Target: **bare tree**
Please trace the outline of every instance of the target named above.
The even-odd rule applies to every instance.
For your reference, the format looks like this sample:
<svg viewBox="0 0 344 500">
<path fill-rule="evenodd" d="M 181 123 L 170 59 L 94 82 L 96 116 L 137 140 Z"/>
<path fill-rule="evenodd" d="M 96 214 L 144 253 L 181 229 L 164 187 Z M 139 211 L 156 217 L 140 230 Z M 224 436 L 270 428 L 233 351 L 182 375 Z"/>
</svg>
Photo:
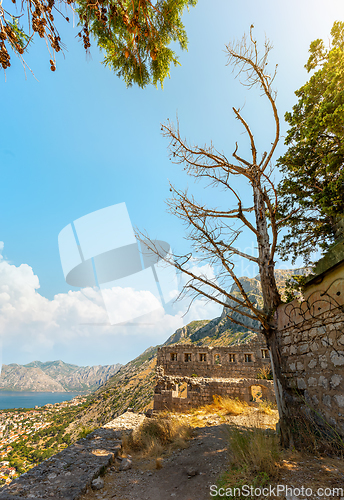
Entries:
<svg viewBox="0 0 344 500">
<path fill-rule="evenodd" d="M 257 87 L 267 100 L 271 110 L 274 122 L 272 137 L 268 137 L 269 149 L 259 155 L 253 134 L 240 109 L 233 107 L 234 115 L 241 124 L 250 142 L 250 158 L 245 158 L 240 155 L 237 142 L 233 154 L 234 162 L 230 161 L 224 154 L 217 151 L 213 145 L 202 147 L 191 145 L 181 137 L 178 122 L 175 127 L 169 122 L 162 126 L 163 135 L 170 140 L 169 150 L 171 159 L 174 163 L 182 165 L 186 172 L 198 180 L 205 179 L 212 186 L 225 189 L 234 201 L 233 209 L 222 210 L 198 203 L 187 191 L 181 191 L 172 186 L 173 197 L 168 202 L 170 211 L 182 220 L 188 228 L 188 239 L 192 242 L 193 250 L 207 262 L 221 269 L 215 280 L 210 279 L 203 275 L 198 275 L 189 268 L 193 254 L 181 256 L 174 256 L 174 261 L 165 255 L 160 255 L 189 277 L 183 292 L 190 292 L 194 297 L 203 296 L 220 304 L 227 308 L 229 319 L 243 327 L 247 327 L 247 318 L 257 321 L 262 326 L 251 330 L 262 332 L 266 339 L 271 353 L 283 440 L 287 444 L 289 440 L 287 410 L 280 368 L 280 354 L 275 340 L 276 324 L 274 313 L 281 300 L 275 279 L 275 256 L 279 227 L 282 222 L 275 219 L 278 202 L 274 185 L 271 179 L 271 161 L 279 140 L 280 126 L 276 103 L 276 94 L 271 87 L 274 77 L 267 74 L 267 58 L 272 46 L 266 40 L 263 55 L 258 54 L 257 43 L 253 38 L 251 25 L 249 36 L 236 45 L 227 45 L 228 61 L 244 80 L 243 84 L 249 87 Z M 239 256 L 258 265 L 263 299 L 262 307 L 257 306 L 249 297 L 235 271 L 235 261 Z M 257 244 L 258 256 L 249 255 L 237 248 L 236 243 L 242 230 L 249 231 Z M 250 187 L 252 194 L 252 202 L 250 206 L 244 206 L 240 195 L 233 186 L 232 177 L 244 178 Z M 145 243 L 152 252 L 162 253 L 149 239 L 145 238 Z M 229 293 L 229 284 L 234 282 L 239 293 Z"/>
</svg>

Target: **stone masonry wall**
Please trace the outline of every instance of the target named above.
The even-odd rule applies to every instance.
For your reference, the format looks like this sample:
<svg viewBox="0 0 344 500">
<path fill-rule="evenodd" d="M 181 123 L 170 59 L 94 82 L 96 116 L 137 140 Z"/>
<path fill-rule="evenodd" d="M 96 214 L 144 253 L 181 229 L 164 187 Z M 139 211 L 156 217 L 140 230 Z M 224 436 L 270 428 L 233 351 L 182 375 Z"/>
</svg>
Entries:
<svg viewBox="0 0 344 500">
<path fill-rule="evenodd" d="M 260 369 L 264 367 L 270 368 L 270 358 L 264 338 L 261 335 L 258 340 L 226 347 L 199 346 L 184 344 L 158 348 L 157 357 L 157 366 L 161 366 L 164 370 L 164 375 L 184 376 L 193 377 L 191 376 L 214 378 L 256 378 Z"/>
<path fill-rule="evenodd" d="M 307 287 L 302 302 L 295 300 L 290 303 L 279 307 L 276 313 L 278 318 L 278 342 L 280 349 L 282 373 L 289 389 L 289 402 L 303 409 L 309 416 L 313 416 L 320 424 L 326 421 L 342 435 L 344 435 L 344 265 L 342 264 Z"/>
<path fill-rule="evenodd" d="M 205 378 L 183 377 L 163 376 L 161 370 L 157 380 L 154 397 L 154 410 L 166 410 L 185 411 L 193 407 L 201 406 L 213 403 L 213 396 L 216 395 L 224 397 L 227 396 L 234 398 L 238 397 L 241 400 L 248 402 L 252 401 L 252 394 L 251 390 L 252 386 L 259 386 L 262 393 L 262 398 L 275 403 L 274 389 L 272 380 L 242 379 L 227 379 Z M 187 393 L 186 397 L 180 397 L 178 391 L 178 384 L 187 384 Z"/>
</svg>

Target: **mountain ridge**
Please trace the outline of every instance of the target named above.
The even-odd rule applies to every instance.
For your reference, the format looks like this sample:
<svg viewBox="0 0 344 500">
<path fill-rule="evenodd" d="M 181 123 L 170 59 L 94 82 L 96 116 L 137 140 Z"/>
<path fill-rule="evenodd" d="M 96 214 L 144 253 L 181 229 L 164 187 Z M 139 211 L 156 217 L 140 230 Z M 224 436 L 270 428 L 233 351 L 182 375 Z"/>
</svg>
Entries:
<svg viewBox="0 0 344 500">
<path fill-rule="evenodd" d="M 61 360 L 42 362 L 36 360 L 25 365 L 14 363 L 7 365 L 2 365 L 0 377 L 0 391 L 15 391 L 20 392 L 24 391 L 35 392 L 78 392 L 87 393 L 95 391 L 121 368 L 122 364 L 86 366 L 86 367 L 65 363 Z"/>
</svg>

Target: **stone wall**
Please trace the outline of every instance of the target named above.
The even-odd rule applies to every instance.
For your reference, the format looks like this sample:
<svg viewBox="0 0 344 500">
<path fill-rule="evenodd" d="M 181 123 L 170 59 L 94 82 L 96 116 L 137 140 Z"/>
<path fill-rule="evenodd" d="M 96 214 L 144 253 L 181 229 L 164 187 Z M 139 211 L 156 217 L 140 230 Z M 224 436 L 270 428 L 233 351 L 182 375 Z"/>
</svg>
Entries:
<svg viewBox="0 0 344 500">
<path fill-rule="evenodd" d="M 252 399 L 252 387 L 259 387 L 262 394 L 262 398 L 275 403 L 275 398 L 273 384 L 272 380 L 242 379 L 224 379 L 187 377 L 165 376 L 161 370 L 158 370 L 157 384 L 155 389 L 154 400 L 154 410 L 164 410 L 185 411 L 191 408 L 213 403 L 213 395 L 224 397 L 238 398 L 249 403 Z M 181 384 L 186 384 L 187 388 L 187 392 L 184 397 L 180 397 L 178 387 Z"/>
<path fill-rule="evenodd" d="M 288 388 L 288 399 L 287 403 L 299 408 L 320 424 L 329 423 L 339 434 L 344 435 L 344 262 L 338 262 L 332 268 L 310 280 L 304 289 L 304 301 L 295 300 L 291 303 L 280 306 L 276 312 L 278 320 L 278 341 L 281 361 L 282 373 Z"/>
<path fill-rule="evenodd" d="M 110 429 L 101 428 L 88 435 L 86 439 L 82 439 L 33 468 L 0 490 L 0 500 L 14 500 L 34 498 L 47 500 L 51 499 L 76 500 L 90 488 L 92 481 L 100 475 L 110 465 L 121 449 L 120 434 Z"/>
<path fill-rule="evenodd" d="M 92 487 L 95 479 L 99 481 L 98 477 L 111 465 L 122 449 L 122 432 L 129 433 L 140 425 L 145 419 L 144 415 L 127 412 L 94 431 L 87 436 L 31 469 L 27 473 L 23 474 L 8 485 L 0 489 L 0 500 L 22 500 L 34 498 L 44 500 L 78 500 Z"/>
<path fill-rule="evenodd" d="M 260 335 L 256 340 L 243 344 L 239 344 L 228 347 L 196 346 L 191 344 L 186 344 L 169 346 L 158 348 L 157 357 L 157 366 L 161 366 L 164 370 L 164 375 L 183 376 L 192 377 L 192 376 L 212 378 L 256 378 L 259 370 L 265 367 L 270 368 L 270 358 L 264 338 Z"/>
</svg>

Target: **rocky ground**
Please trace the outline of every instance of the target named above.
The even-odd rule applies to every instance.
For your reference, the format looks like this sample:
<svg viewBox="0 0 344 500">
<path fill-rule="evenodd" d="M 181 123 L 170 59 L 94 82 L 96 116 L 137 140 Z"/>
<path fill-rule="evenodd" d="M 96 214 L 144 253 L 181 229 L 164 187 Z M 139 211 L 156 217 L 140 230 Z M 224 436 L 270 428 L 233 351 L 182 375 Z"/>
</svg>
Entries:
<svg viewBox="0 0 344 500">
<path fill-rule="evenodd" d="M 86 500 L 103 500 L 107 499 L 126 500 L 160 500 L 171 498 L 178 500 L 209 500 L 210 485 L 215 483 L 217 477 L 226 465 L 226 444 L 220 425 L 198 429 L 197 433 L 190 443 L 188 448 L 175 451 L 168 457 L 163 458 L 161 470 L 156 468 L 156 459 L 141 459 L 130 457 L 132 464 L 131 468 L 127 470 L 121 470 L 126 460 L 116 460 L 115 464 L 104 477 L 104 486 L 98 491 L 91 491 L 82 498 Z"/>
<path fill-rule="evenodd" d="M 145 458 L 123 454 L 93 486 L 100 489 L 90 489 L 81 500 L 165 500 L 169 498 L 179 500 L 210 500 L 210 486 L 215 484 L 223 472 L 228 470 L 227 440 L 225 434 L 225 424 L 234 424 L 245 427 L 252 425 L 253 421 L 261 427 L 273 431 L 278 417 L 276 411 L 271 415 L 260 414 L 257 408 L 252 408 L 244 415 L 223 417 L 217 414 L 201 416 L 183 415 L 184 419 L 194 426 L 194 434 L 187 447 L 162 456 L 157 462 L 156 458 Z M 340 490 L 334 494 L 318 494 L 319 488 L 344 488 L 344 460 L 340 457 L 333 457 L 310 456 L 290 450 L 284 452 L 280 465 L 280 470 L 277 482 L 272 487 L 278 484 L 288 486 L 293 489 L 303 487 L 312 489 L 311 497 L 305 495 L 281 494 L 275 498 L 283 500 L 301 500 L 308 498 L 315 500 L 331 499 L 344 500 Z M 144 415 L 127 412 L 107 425 L 110 429 L 122 431 L 135 428 L 146 419 Z"/>
<path fill-rule="evenodd" d="M 163 454 L 157 465 L 157 458 L 143 458 L 123 455 L 122 460 L 117 459 L 114 465 L 110 467 L 102 480 L 95 484 L 100 489 L 90 490 L 81 500 L 164 500 L 169 498 L 179 500 L 210 500 L 210 486 L 215 484 L 221 472 L 225 471 L 228 465 L 227 448 L 227 442 L 225 434 L 225 423 L 231 422 L 240 425 L 246 425 L 251 416 L 245 415 L 222 417 L 214 414 L 199 417 L 198 423 L 193 415 L 182 415 L 186 422 L 195 425 L 193 437 L 189 442 L 187 448 L 174 451 L 169 455 Z M 128 412 L 106 425 L 115 430 L 134 428 L 144 420 L 144 416 Z M 271 428 L 275 426 L 276 414 L 261 416 L 261 425 L 266 428 Z"/>
</svg>

